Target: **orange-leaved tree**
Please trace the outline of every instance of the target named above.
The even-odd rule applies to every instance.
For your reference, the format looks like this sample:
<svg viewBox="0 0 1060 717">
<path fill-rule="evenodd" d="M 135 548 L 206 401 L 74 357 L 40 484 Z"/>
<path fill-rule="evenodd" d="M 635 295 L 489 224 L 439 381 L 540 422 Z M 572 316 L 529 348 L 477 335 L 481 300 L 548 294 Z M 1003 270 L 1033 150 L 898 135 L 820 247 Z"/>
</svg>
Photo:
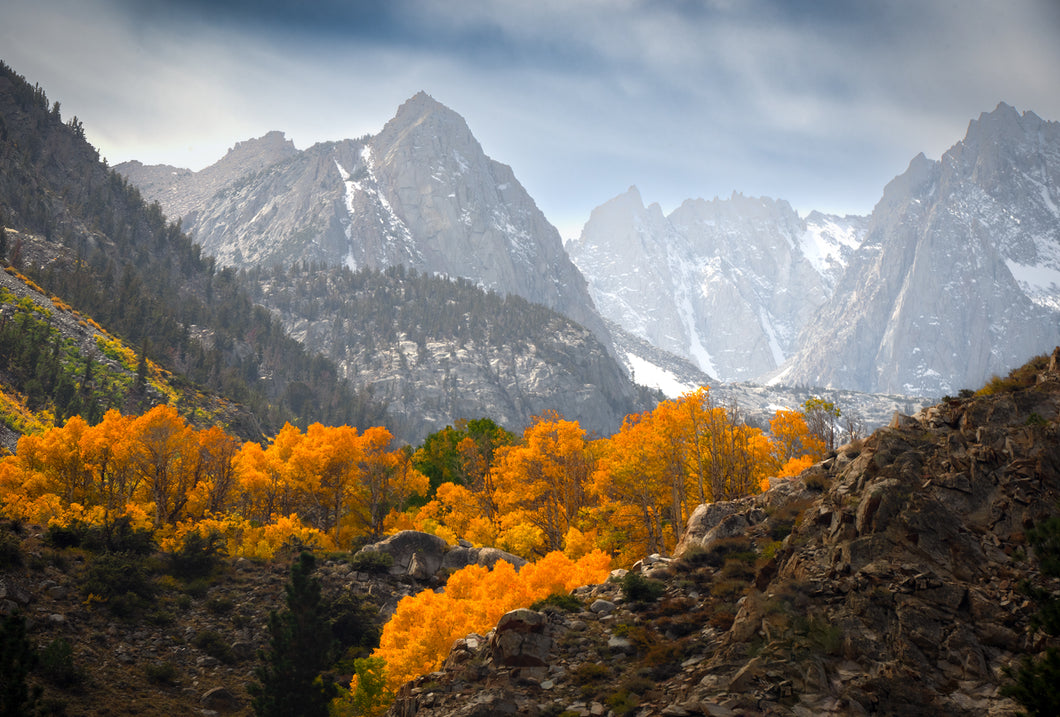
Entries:
<svg viewBox="0 0 1060 717">
<path fill-rule="evenodd" d="M 798 474 L 802 470 L 823 458 L 826 453 L 826 443 L 810 431 L 803 412 L 780 409 L 769 423 L 772 438 L 771 469 L 779 477 L 786 477 Z"/>
<path fill-rule="evenodd" d="M 599 551 L 595 551 L 574 562 L 560 553 L 550 553 L 536 563 L 524 565 L 518 572 L 509 562 L 499 561 L 492 570 L 475 564 L 452 573 L 443 594 L 428 590 L 401 599 L 392 618 L 384 627 L 379 646 L 372 655 L 385 661 L 387 686 L 393 691 L 415 677 L 438 670 L 455 640 L 473 633 L 485 634 L 505 613 L 557 593 L 564 594 L 581 585 L 602 583 L 609 577 L 611 558 Z M 358 680 L 354 677 L 350 690 L 357 692 Z"/>
<path fill-rule="evenodd" d="M 528 550 L 540 554 L 563 549 L 564 538 L 571 527 L 576 527 L 580 513 L 590 505 L 589 480 L 592 464 L 585 432 L 576 421 L 568 421 L 555 412 L 546 412 L 525 429 L 520 444 L 498 448 L 493 473 L 498 510 L 504 516 L 502 530 L 508 534 L 509 549 Z M 540 537 L 526 545 L 526 537 L 535 533 Z"/>
</svg>

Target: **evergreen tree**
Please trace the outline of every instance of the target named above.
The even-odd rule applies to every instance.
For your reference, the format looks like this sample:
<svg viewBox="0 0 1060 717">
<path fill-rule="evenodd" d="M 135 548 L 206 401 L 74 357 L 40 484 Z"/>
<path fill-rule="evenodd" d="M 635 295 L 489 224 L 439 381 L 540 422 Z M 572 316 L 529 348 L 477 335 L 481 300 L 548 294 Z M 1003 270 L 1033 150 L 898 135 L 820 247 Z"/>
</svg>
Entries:
<svg viewBox="0 0 1060 717">
<path fill-rule="evenodd" d="M 36 664 L 38 657 L 27 636 L 25 619 L 20 613 L 14 612 L 0 619 L 0 717 L 19 717 L 36 714 L 36 705 L 40 690 L 36 689 L 31 690 L 25 679 Z"/>
<path fill-rule="evenodd" d="M 292 567 L 290 580 L 286 587 L 286 610 L 269 614 L 269 648 L 263 653 L 264 665 L 255 671 L 260 683 L 250 686 L 255 713 L 261 717 L 327 717 L 332 685 L 325 685 L 320 674 L 327 668 L 331 644 L 331 631 L 322 600 L 319 580 L 311 576 L 317 562 L 311 553 L 303 552 Z"/>
<path fill-rule="evenodd" d="M 1013 698 L 1026 708 L 1032 717 L 1040 717 L 1060 715 L 1060 649 L 1049 646 L 1041 659 L 1026 658 L 1017 670 L 1009 672 L 1016 682 L 1003 687 L 1002 693 Z M 1055 515 L 1028 532 L 1028 540 L 1033 547 L 1043 575 L 1052 578 L 1060 577 L 1060 516 Z M 1026 584 L 1023 589 L 1039 604 L 1039 612 L 1034 620 L 1034 625 L 1053 637 L 1060 636 L 1060 597 L 1047 590 Z"/>
</svg>

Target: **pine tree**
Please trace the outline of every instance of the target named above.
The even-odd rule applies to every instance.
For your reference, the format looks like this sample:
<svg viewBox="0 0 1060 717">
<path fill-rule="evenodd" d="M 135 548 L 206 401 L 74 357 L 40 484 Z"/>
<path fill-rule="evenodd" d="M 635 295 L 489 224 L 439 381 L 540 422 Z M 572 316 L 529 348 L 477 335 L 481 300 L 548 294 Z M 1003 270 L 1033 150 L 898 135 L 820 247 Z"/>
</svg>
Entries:
<svg viewBox="0 0 1060 717">
<path fill-rule="evenodd" d="M 0 619 L 0 717 L 19 717 L 36 714 L 36 705 L 40 689 L 31 690 L 26 681 L 27 676 L 36 664 L 38 657 L 27 636 L 25 619 L 20 613 L 14 612 Z"/>
<path fill-rule="evenodd" d="M 1017 670 L 1007 672 L 1016 682 L 1002 687 L 1002 694 L 1012 697 L 1027 709 L 1031 717 L 1042 717 L 1060 714 L 1060 648 L 1049 646 L 1040 659 L 1026 657 Z M 1041 573 L 1048 578 L 1060 578 L 1060 516 L 1054 515 L 1037 527 L 1029 531 L 1027 536 L 1039 561 Z M 1054 637 L 1060 636 L 1060 595 L 1026 584 L 1023 589 L 1039 604 L 1039 611 L 1033 623 L 1035 627 Z"/>
<path fill-rule="evenodd" d="M 311 553 L 304 551 L 292 567 L 290 580 L 286 587 L 286 610 L 269 614 L 269 648 L 263 653 L 264 665 L 255 671 L 260 683 L 250 686 L 255 713 L 261 717 L 327 717 L 332 685 L 325 685 L 320 676 L 328 664 L 332 636 L 322 600 L 319 580 L 311 576 L 317 562 Z"/>
</svg>

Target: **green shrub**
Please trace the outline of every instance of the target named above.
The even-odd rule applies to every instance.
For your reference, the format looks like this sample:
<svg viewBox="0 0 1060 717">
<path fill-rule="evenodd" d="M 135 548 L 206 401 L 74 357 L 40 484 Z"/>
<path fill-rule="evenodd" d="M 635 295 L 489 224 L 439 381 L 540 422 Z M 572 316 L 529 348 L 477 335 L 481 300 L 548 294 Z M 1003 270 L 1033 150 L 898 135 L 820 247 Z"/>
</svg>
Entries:
<svg viewBox="0 0 1060 717">
<path fill-rule="evenodd" d="M 350 648 L 364 648 L 368 649 L 378 647 L 380 638 L 380 628 L 377 622 L 378 609 L 362 596 L 346 593 L 327 604 L 325 611 L 330 617 L 331 631 L 340 651 L 344 651 Z"/>
<path fill-rule="evenodd" d="M 193 531 L 185 535 L 180 549 L 167 555 L 170 571 L 174 576 L 187 580 L 191 580 L 208 577 L 215 571 L 227 554 L 227 546 L 224 536 L 214 530 L 205 536 Z"/>
<path fill-rule="evenodd" d="M 740 580 L 746 582 L 750 582 L 755 578 L 756 572 L 753 565 L 750 565 L 743 560 L 735 560 L 731 559 L 726 561 L 718 575 L 722 579 Z"/>
<path fill-rule="evenodd" d="M 640 703 L 639 697 L 635 694 L 626 689 L 622 689 L 610 695 L 605 699 L 605 703 L 610 707 L 611 713 L 618 717 L 623 717 L 634 714 Z"/>
<path fill-rule="evenodd" d="M 196 634 L 192 641 L 193 646 L 210 656 L 213 657 L 226 664 L 233 664 L 236 660 L 235 656 L 228 642 L 222 635 L 210 630 L 206 630 Z"/>
<path fill-rule="evenodd" d="M 171 662 L 166 661 L 164 662 L 150 663 L 144 666 L 144 671 L 147 679 L 154 684 L 171 686 L 177 684 L 179 671 L 177 667 Z"/>
<path fill-rule="evenodd" d="M 142 556 L 150 554 L 157 549 L 153 530 L 136 528 L 132 525 L 131 520 L 128 516 L 121 516 L 112 523 L 100 526 L 96 525 L 82 526 L 78 529 L 83 530 L 81 545 L 89 550 L 129 554 Z"/>
<path fill-rule="evenodd" d="M 103 553 L 93 559 L 87 570 L 82 589 L 86 595 L 94 595 L 105 600 L 112 613 L 118 616 L 125 617 L 132 615 L 148 604 L 155 594 L 155 587 L 151 579 L 143 558 L 137 555 L 128 553 Z"/>
<path fill-rule="evenodd" d="M 357 553 L 351 558 L 350 563 L 354 570 L 374 574 L 384 574 L 388 573 L 394 562 L 391 554 L 379 551 L 362 551 Z"/>
<path fill-rule="evenodd" d="M 54 525 L 49 525 L 44 535 L 44 539 L 47 544 L 53 547 L 63 549 L 61 548 L 79 547 L 84 537 L 84 532 L 83 525 L 78 523 L 74 523 L 67 526 Z"/>
<path fill-rule="evenodd" d="M 621 585 L 624 598 L 629 602 L 644 603 L 653 602 L 663 595 L 666 586 L 660 581 L 648 578 L 636 572 L 628 572 L 622 579 Z"/>
<path fill-rule="evenodd" d="M 557 593 L 536 601 L 529 608 L 536 611 L 544 611 L 553 610 L 565 612 L 574 612 L 582 610 L 585 607 L 582 601 L 570 594 L 559 594 Z"/>
<path fill-rule="evenodd" d="M 721 567 L 728 559 L 744 560 L 752 564 L 756 557 L 753 545 L 749 539 L 737 536 L 732 538 L 721 539 L 714 542 L 699 559 L 704 563 L 716 569 Z"/>
<path fill-rule="evenodd" d="M 57 638 L 48 644 L 40 653 L 39 670 L 44 677 L 53 684 L 60 687 L 68 687 L 80 683 L 84 677 L 83 671 L 75 666 L 73 658 L 73 651 L 69 642 L 63 638 Z"/>
<path fill-rule="evenodd" d="M 597 663 L 586 662 L 578 666 L 572 673 L 572 680 L 579 685 L 585 685 L 597 683 L 603 681 L 609 677 L 611 673 L 610 669 L 605 665 Z"/>
<path fill-rule="evenodd" d="M 230 613 L 234 607 L 234 603 L 231 599 L 224 597 L 218 597 L 216 598 L 210 598 L 205 605 L 208 611 L 216 615 L 221 615 Z"/>
<path fill-rule="evenodd" d="M 24 564 L 24 560 L 21 548 L 21 541 L 14 535 L 6 531 L 0 532 L 0 570 L 5 570 L 20 567 Z"/>
<path fill-rule="evenodd" d="M 683 570 L 690 571 L 700 567 L 711 566 L 711 561 L 710 552 L 700 545 L 696 545 L 683 553 L 679 559 L 673 563 L 673 567 Z"/>
<path fill-rule="evenodd" d="M 0 714 L 7 715 L 35 714 L 41 692 L 39 687 L 30 687 L 27 678 L 30 672 L 37 664 L 39 657 L 28 639 L 25 619 L 18 610 L 0 617 Z"/>
<path fill-rule="evenodd" d="M 712 595 L 727 602 L 735 602 L 746 590 L 748 586 L 748 581 L 732 579 L 726 580 L 718 580 L 712 586 L 710 591 Z"/>
</svg>

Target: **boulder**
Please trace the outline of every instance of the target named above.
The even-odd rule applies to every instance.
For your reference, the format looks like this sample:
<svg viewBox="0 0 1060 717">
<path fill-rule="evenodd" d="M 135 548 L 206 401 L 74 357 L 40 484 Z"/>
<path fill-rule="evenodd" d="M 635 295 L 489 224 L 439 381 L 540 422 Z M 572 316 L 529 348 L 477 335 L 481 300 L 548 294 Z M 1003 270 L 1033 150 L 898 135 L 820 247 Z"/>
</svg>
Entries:
<svg viewBox="0 0 1060 717">
<path fill-rule="evenodd" d="M 358 553 L 375 551 L 388 554 L 393 557 L 393 565 L 389 572 L 394 575 L 406 575 L 415 569 L 417 579 L 424 579 L 435 574 L 442 567 L 443 559 L 449 548 L 448 543 L 443 539 L 437 536 L 417 531 L 401 531 L 378 542 L 363 547 Z"/>
<path fill-rule="evenodd" d="M 526 608 L 522 608 L 507 613 L 499 620 L 489 644 L 489 652 L 495 664 L 502 666 L 517 667 L 544 667 L 548 665 L 548 658 L 552 643 L 547 615 Z"/>
</svg>

